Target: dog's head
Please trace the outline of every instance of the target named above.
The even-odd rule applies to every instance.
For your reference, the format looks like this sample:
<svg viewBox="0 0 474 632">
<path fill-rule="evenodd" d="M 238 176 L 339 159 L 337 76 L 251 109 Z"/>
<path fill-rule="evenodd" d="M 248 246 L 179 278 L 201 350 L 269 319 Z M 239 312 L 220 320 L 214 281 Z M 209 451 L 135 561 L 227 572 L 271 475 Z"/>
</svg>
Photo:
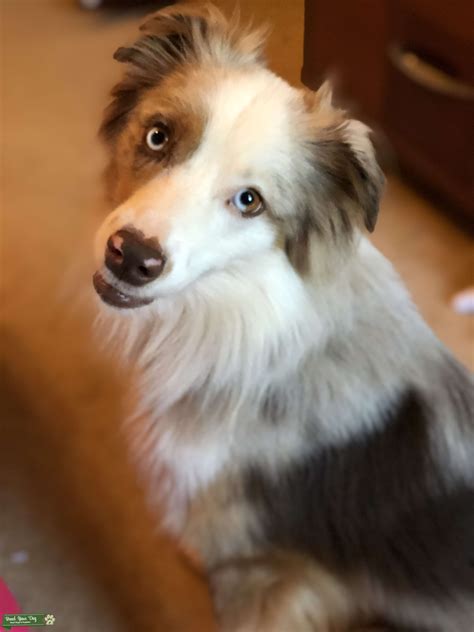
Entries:
<svg viewBox="0 0 474 632">
<path fill-rule="evenodd" d="M 118 49 L 114 58 L 127 65 L 124 78 L 113 90 L 113 100 L 106 111 L 101 131 L 111 154 L 106 183 L 114 208 L 97 233 L 96 248 L 99 267 L 93 282 L 104 301 L 117 307 L 136 307 L 183 290 L 204 276 L 254 261 L 256 267 L 263 256 L 274 254 L 302 276 L 311 272 L 312 250 L 345 249 L 360 226 L 372 230 L 375 224 L 382 179 L 366 127 L 332 106 L 329 87 L 325 84 L 317 93 L 293 88 L 266 69 L 261 56 L 262 32 L 241 30 L 235 21 L 227 22 L 216 8 L 184 5 L 158 12 L 143 25 L 141 37 L 130 47 Z"/>
</svg>

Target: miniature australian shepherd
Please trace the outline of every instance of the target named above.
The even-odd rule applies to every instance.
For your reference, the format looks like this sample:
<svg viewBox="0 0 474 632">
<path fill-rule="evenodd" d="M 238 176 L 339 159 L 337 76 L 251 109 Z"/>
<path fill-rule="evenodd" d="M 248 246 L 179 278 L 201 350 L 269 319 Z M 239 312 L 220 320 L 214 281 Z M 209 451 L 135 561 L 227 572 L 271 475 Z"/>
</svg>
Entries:
<svg viewBox="0 0 474 632">
<path fill-rule="evenodd" d="M 168 483 L 152 481 L 152 493 L 163 498 L 164 524 L 186 550 L 195 551 L 209 578 L 220 630 L 228 632 L 300 632 L 355 629 L 375 621 L 398 629 L 461 632 L 474 631 L 474 422 L 471 378 L 425 325 L 392 267 L 364 236 L 375 227 L 383 182 L 368 128 L 334 106 L 327 83 L 316 92 L 294 88 L 266 68 L 262 55 L 264 33 L 225 19 L 215 7 L 184 4 L 151 15 L 134 44 L 118 49 L 114 58 L 125 65 L 124 77 L 115 87 L 100 130 L 110 155 L 105 181 L 112 209 L 97 233 L 94 287 L 101 300 L 102 319 L 113 343 L 139 375 L 134 387 L 145 426 L 143 449 L 152 473 L 164 467 Z"/>
</svg>

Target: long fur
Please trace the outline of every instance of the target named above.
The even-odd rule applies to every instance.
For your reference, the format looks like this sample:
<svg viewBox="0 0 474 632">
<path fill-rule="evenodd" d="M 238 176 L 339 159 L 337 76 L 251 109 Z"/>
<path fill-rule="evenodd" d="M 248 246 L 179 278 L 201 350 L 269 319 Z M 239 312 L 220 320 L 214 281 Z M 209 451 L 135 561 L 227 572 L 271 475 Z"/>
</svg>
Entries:
<svg viewBox="0 0 474 632">
<path fill-rule="evenodd" d="M 149 479 L 150 494 L 165 505 L 164 525 L 188 548 L 195 549 L 209 573 L 222 630 L 237 631 L 347 629 L 352 624 L 378 618 L 397 625 L 466 632 L 474 623 L 474 431 L 471 377 L 443 348 L 420 317 L 392 267 L 364 236 L 363 229 L 374 230 L 383 181 L 366 127 L 333 106 L 327 85 L 315 94 L 292 89 L 261 65 L 261 35 L 229 25 L 216 9 L 172 8 L 149 19 L 139 40 L 115 56 L 127 65 L 126 78 L 116 87 L 101 130 L 112 152 L 107 184 L 116 207 L 99 230 L 96 243 L 98 267 L 106 283 L 122 292 L 133 292 L 154 302 L 134 310 L 100 310 L 101 334 L 106 345 L 119 348 L 125 362 L 137 371 L 135 442 Z M 132 288 L 103 267 L 103 251 L 110 234 L 130 226 L 159 241 L 170 259 L 162 277 L 142 288 Z M 264 214 L 252 219 L 239 217 L 230 206 L 231 193 L 243 185 L 259 185 L 268 203 Z M 143 153 L 143 133 L 159 117 L 165 117 L 177 141 L 155 162 Z"/>
</svg>

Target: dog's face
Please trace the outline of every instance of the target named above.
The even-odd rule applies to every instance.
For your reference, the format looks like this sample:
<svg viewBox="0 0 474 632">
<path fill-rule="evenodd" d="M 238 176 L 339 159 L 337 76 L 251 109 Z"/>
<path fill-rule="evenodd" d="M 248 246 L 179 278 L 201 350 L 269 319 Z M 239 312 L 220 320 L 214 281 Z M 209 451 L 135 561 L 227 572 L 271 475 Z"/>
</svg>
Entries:
<svg viewBox="0 0 474 632">
<path fill-rule="evenodd" d="M 144 35 L 131 47 L 117 51 L 116 58 L 129 64 L 126 76 L 116 88 L 102 128 L 112 154 L 107 179 L 111 201 L 117 206 L 100 227 L 96 240 L 98 270 L 93 281 L 102 300 L 116 307 L 134 308 L 183 290 L 205 275 L 255 261 L 256 267 L 266 254 L 282 258 L 300 274 L 308 272 L 311 244 L 332 242 L 337 249 L 350 240 L 355 227 L 361 223 L 372 229 L 375 222 L 381 179 L 365 125 L 345 119 L 342 112 L 332 107 L 326 86 L 317 93 L 296 90 L 264 68 L 259 56 L 260 40 L 255 33 L 240 34 L 211 7 L 198 14 L 195 10 L 177 8 L 156 14 L 144 27 Z"/>
</svg>

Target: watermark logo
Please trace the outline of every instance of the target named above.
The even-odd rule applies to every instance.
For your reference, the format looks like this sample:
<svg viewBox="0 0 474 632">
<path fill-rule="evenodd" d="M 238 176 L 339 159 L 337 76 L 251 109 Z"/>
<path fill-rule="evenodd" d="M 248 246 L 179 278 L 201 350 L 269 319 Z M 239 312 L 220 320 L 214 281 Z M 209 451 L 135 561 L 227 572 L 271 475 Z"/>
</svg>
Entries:
<svg viewBox="0 0 474 632">
<path fill-rule="evenodd" d="M 3 616 L 2 625 L 4 629 L 9 630 L 16 627 L 25 626 L 33 627 L 52 626 L 55 622 L 55 618 L 53 614 L 4 614 Z"/>
</svg>

